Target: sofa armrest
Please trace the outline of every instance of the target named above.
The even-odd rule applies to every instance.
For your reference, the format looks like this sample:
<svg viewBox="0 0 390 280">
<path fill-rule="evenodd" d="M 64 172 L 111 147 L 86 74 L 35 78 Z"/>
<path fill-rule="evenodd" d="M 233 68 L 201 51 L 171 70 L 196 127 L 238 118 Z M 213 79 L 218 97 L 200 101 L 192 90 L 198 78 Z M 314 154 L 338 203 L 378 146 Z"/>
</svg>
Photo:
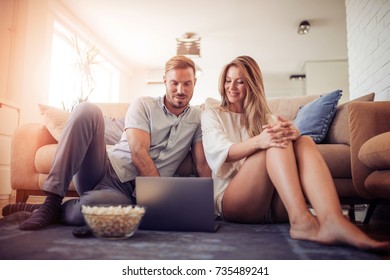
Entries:
<svg viewBox="0 0 390 280">
<path fill-rule="evenodd" d="M 349 114 L 350 136 L 351 158 L 352 178 L 357 193 L 364 198 L 374 198 L 373 194 L 372 194 L 366 190 L 364 183 L 369 174 L 373 172 L 373 169 L 371 169 L 365 165 L 359 160 L 358 155 L 362 145 L 369 139 L 384 132 L 390 131 L 390 122 L 388 121 L 390 118 L 390 101 L 379 101 L 377 102 L 354 102 L 349 105 Z"/>
<path fill-rule="evenodd" d="M 19 126 L 16 130 L 12 138 L 11 147 L 11 162 L 10 166 L 11 182 L 11 186 L 13 190 L 22 189 L 39 189 L 38 173 L 35 167 L 35 155 L 37 150 L 44 145 L 58 143 L 52 136 L 43 124 L 35 123 L 30 123 Z"/>
</svg>

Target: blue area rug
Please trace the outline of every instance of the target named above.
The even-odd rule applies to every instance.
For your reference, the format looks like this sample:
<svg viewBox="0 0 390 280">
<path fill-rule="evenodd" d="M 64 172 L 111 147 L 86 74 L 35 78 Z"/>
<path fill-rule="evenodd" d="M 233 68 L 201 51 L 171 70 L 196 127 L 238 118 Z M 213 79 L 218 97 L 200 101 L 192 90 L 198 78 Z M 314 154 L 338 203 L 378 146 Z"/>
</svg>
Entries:
<svg viewBox="0 0 390 280">
<path fill-rule="evenodd" d="M 281 224 L 253 225 L 226 223 L 218 220 L 220 227 L 216 233 L 190 232 L 138 231 L 128 240 L 100 240 L 93 237 L 83 238 L 77 238 L 72 235 L 74 227 L 58 225 L 54 225 L 39 231 L 19 231 L 18 226 L 23 218 L 23 214 L 13 219 L 7 218 L 0 219 L 0 259 L 7 260 L 21 259 L 26 260 L 55 260 L 82 259 L 95 260 L 104 259 L 129 260 L 133 259 L 140 260 L 222 260 L 226 259 L 235 260 L 336 260 L 372 260 L 381 259 L 378 255 L 344 246 L 327 246 L 305 241 L 292 240 L 289 236 L 289 224 Z"/>
</svg>

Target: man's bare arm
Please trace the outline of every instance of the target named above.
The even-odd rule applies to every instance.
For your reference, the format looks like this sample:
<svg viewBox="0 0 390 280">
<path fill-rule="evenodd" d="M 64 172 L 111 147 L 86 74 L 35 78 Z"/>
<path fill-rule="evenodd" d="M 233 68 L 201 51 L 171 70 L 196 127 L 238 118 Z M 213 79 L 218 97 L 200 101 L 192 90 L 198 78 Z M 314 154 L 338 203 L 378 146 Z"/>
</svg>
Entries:
<svg viewBox="0 0 390 280">
<path fill-rule="evenodd" d="M 140 176 L 160 176 L 160 175 L 154 163 L 149 154 L 150 142 L 150 134 L 147 132 L 139 129 L 131 128 L 126 130 L 127 139 L 131 151 L 133 163 L 137 170 Z"/>
</svg>

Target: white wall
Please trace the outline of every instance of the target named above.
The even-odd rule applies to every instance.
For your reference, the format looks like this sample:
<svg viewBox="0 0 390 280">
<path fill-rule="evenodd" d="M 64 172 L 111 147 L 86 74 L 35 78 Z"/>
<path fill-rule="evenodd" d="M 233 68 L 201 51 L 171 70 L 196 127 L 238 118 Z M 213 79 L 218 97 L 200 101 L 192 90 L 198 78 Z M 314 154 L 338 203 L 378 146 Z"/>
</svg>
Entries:
<svg viewBox="0 0 390 280">
<path fill-rule="evenodd" d="M 50 44 L 47 35 L 51 33 L 47 20 L 48 0 L 7 0 L 2 4 L 6 3 L 8 17 L 12 19 L 7 22 L 5 26 L 1 26 L 2 32 L 8 39 L 1 50 L 1 54 L 7 53 L 8 57 L 8 64 L 2 67 L 1 74 L 8 78 L 0 80 L 2 90 L 6 90 L 0 94 L 5 98 L 15 103 L 20 109 L 20 117 L 21 123 L 28 121 L 31 122 L 38 121 L 37 107 L 32 106 L 37 100 L 41 100 L 43 94 L 48 91 L 48 67 L 49 63 L 48 56 L 48 44 Z"/>
<path fill-rule="evenodd" d="M 349 66 L 349 73 L 350 95 L 355 98 L 371 92 L 376 92 L 376 100 L 390 100 L 390 0 L 346 0 L 347 31 Z"/>
<path fill-rule="evenodd" d="M 349 93 L 348 70 L 348 61 L 344 60 L 339 60 L 335 61 L 309 61 L 305 63 L 306 83 L 306 90 L 307 94 L 320 94 L 330 92 L 339 89 L 343 90 L 343 94 L 340 103 L 345 102 L 349 100 Z"/>
<path fill-rule="evenodd" d="M 268 97 L 284 97 L 299 96 L 306 95 L 306 84 L 305 80 L 290 80 L 288 74 L 283 75 L 275 74 L 263 73 L 264 85 L 267 98 Z"/>
</svg>

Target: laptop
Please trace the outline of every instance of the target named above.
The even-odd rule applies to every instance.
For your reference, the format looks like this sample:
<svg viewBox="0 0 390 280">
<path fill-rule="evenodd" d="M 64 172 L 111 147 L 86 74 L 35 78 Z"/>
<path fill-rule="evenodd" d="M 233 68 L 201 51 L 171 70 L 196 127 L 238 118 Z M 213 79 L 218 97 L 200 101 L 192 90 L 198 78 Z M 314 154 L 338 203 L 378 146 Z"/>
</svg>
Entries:
<svg viewBox="0 0 390 280">
<path fill-rule="evenodd" d="M 146 211 L 139 227 L 140 230 L 188 231 L 216 232 L 213 192 L 213 178 L 189 177 L 136 177 L 136 192 L 137 204 L 146 207 Z"/>
</svg>

